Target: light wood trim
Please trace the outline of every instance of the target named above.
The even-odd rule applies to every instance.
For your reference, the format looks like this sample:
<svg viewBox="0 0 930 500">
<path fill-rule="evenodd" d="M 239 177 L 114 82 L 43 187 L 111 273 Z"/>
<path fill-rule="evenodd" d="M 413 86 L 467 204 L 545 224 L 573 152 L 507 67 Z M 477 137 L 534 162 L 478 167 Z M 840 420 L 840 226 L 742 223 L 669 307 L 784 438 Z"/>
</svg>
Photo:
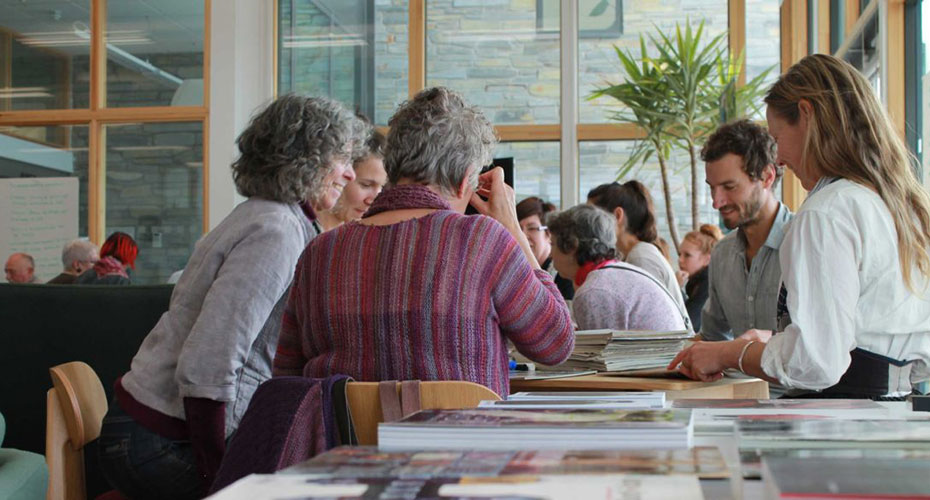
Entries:
<svg viewBox="0 0 930 500">
<path fill-rule="evenodd" d="M 202 234 L 208 232 L 209 228 L 209 139 L 210 86 L 211 82 L 211 54 L 212 18 L 212 0 L 204 0 L 204 54 L 203 59 L 204 63 L 203 74 L 204 88 L 202 105 L 206 114 L 203 119 L 202 135 Z M 274 92 L 277 93 L 277 47 L 275 41 L 274 60 Z M 277 0 L 274 0 L 275 8 L 273 18 L 275 19 L 273 32 L 277 38 Z"/>
<path fill-rule="evenodd" d="M 844 38 L 848 38 L 853 31 L 855 25 L 859 18 L 860 12 L 860 0 L 845 0 L 845 12 L 844 25 L 845 33 Z M 875 1 L 887 1 L 885 0 L 872 0 Z"/>
<path fill-rule="evenodd" d="M 103 171 L 103 159 L 106 153 L 103 126 L 99 121 L 94 120 L 89 125 L 88 160 L 88 236 L 90 240 L 99 246 L 104 242 L 105 222 L 105 175 Z"/>
<path fill-rule="evenodd" d="M 789 67 L 807 55 L 808 48 L 807 31 L 807 6 L 805 0 L 784 0 L 781 9 L 781 69 L 784 73 Z M 782 200 L 792 211 L 796 211 L 800 206 L 806 196 L 806 192 L 795 175 L 787 169 L 783 178 L 783 193 Z"/>
<path fill-rule="evenodd" d="M 0 30 L 0 60 L 3 64 L 0 67 L 0 88 L 10 88 L 12 85 L 12 48 L 13 38 L 11 33 L 5 30 Z M 11 105 L 12 97 L 4 99 L 0 99 L 0 112 L 9 109 Z"/>
<path fill-rule="evenodd" d="M 279 17 L 280 15 L 279 6 L 279 0 L 273 0 L 272 5 L 273 12 L 272 19 L 273 52 L 272 57 L 273 85 L 273 97 L 275 100 L 278 96 L 279 67 L 280 35 Z"/>
<path fill-rule="evenodd" d="M 901 0 L 887 0 L 887 26 L 881 28 L 887 30 L 887 83 L 887 108 L 893 122 L 902 139 L 906 139 L 906 104 L 905 100 L 906 90 L 905 77 L 906 73 L 905 62 L 905 2 Z"/>
<path fill-rule="evenodd" d="M 501 400 L 498 395 L 484 386 L 469 381 L 426 381 L 419 384 L 421 409 L 460 409 L 477 407 L 481 400 Z M 377 445 L 377 426 L 383 419 L 379 394 L 378 382 L 348 382 L 346 386 L 346 397 L 359 445 Z M 401 387 L 398 383 L 396 387 L 399 395 Z"/>
<path fill-rule="evenodd" d="M 577 129 L 578 141 L 632 140 L 644 138 L 645 134 L 640 128 L 632 124 L 607 123 L 603 124 L 578 124 Z M 494 127 L 501 141 L 507 142 L 512 141 L 557 141 L 561 138 L 560 125 L 554 124 L 552 125 L 501 125 Z"/>
<path fill-rule="evenodd" d="M 830 54 L 831 33 L 830 18 L 830 0 L 817 0 L 816 8 L 818 9 L 818 26 L 814 26 L 818 39 L 818 53 L 825 54 Z"/>
<path fill-rule="evenodd" d="M 32 126 L 37 125 L 84 124 L 90 121 L 95 120 L 110 123 L 174 122 L 200 121 L 208 117 L 208 109 L 203 106 L 165 106 L 159 107 L 125 108 L 108 108 L 97 110 L 74 109 L 70 110 L 51 110 L 17 111 L 0 112 L 0 125 Z"/>
<path fill-rule="evenodd" d="M 511 393 L 522 391 L 611 391 L 640 390 L 665 392 L 667 399 L 694 398 L 701 399 L 710 398 L 731 399 L 735 398 L 768 399 L 768 383 L 758 378 L 726 378 L 713 382 L 705 382 L 683 379 L 653 378 L 618 376 L 602 373 L 599 374 L 557 379 L 529 380 L 511 380 L 510 385 Z"/>
<path fill-rule="evenodd" d="M 46 500 L 59 500 L 82 499 L 86 498 L 83 450 L 76 449 L 71 446 L 67 425 L 62 409 L 61 399 L 56 389 L 52 388 L 47 393 L 46 406 L 47 410 L 45 450 L 45 457 L 48 468 L 48 486 L 46 496 Z"/>
<path fill-rule="evenodd" d="M 408 38 L 408 94 L 411 98 L 418 92 L 426 87 L 426 0 L 410 0 L 408 5 L 409 11 Z"/>
<path fill-rule="evenodd" d="M 514 141 L 560 141 L 560 128 L 558 124 L 552 125 L 500 125 L 495 127 L 496 132 L 501 141 L 505 142 Z"/>
<path fill-rule="evenodd" d="M 107 63 L 106 42 L 106 0 L 92 0 L 91 16 L 90 91 L 90 110 L 98 110 L 106 107 L 106 67 Z"/>
<path fill-rule="evenodd" d="M 728 0 L 728 38 L 730 54 L 735 58 L 741 54 L 745 56 L 746 40 L 746 15 L 745 0 Z M 738 85 L 744 85 L 746 81 L 745 62 L 738 75 Z"/>
<path fill-rule="evenodd" d="M 639 127 L 633 124 L 626 123 L 620 124 L 579 124 L 577 129 L 579 141 L 606 140 L 630 140 L 641 139 L 646 136 L 645 132 Z"/>
</svg>

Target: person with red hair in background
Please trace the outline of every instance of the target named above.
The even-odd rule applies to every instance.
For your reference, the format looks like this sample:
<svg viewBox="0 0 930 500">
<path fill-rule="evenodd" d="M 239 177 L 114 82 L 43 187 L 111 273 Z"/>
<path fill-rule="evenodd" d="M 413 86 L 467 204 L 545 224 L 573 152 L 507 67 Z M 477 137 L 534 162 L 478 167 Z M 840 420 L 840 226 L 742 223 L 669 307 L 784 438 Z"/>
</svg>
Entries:
<svg viewBox="0 0 930 500">
<path fill-rule="evenodd" d="M 138 253 L 138 246 L 131 236 L 122 232 L 115 232 L 109 236 L 100 249 L 100 258 L 92 268 L 79 275 L 74 283 L 79 284 L 104 285 L 130 285 L 131 281 L 127 271 L 127 267 L 135 269 L 134 263 Z"/>
</svg>

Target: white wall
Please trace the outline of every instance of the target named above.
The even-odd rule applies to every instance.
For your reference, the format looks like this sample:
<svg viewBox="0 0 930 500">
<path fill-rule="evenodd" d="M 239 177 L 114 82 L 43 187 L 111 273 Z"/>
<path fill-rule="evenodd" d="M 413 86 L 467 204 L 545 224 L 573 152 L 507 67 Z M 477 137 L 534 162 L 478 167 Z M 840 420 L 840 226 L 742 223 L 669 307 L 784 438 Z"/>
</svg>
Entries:
<svg viewBox="0 0 930 500">
<path fill-rule="evenodd" d="M 270 1 L 242 0 L 215 0 L 211 2 L 210 79 L 209 162 L 209 229 L 214 228 L 244 199 L 236 193 L 229 166 L 238 155 L 234 140 L 244 128 L 253 112 L 272 99 L 274 78 L 273 67 L 274 35 L 273 31 L 274 3 Z"/>
</svg>

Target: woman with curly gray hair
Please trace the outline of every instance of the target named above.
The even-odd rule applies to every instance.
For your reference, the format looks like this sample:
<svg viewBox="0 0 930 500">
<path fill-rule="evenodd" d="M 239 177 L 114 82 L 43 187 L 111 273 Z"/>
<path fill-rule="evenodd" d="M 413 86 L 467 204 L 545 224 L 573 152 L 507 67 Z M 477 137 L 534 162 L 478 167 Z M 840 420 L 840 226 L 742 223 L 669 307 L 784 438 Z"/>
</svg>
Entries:
<svg viewBox="0 0 930 500">
<path fill-rule="evenodd" d="M 576 206 L 549 218 L 548 225 L 552 240 L 551 256 L 558 272 L 565 278 L 573 280 L 575 291 L 572 308 L 579 329 L 660 330 L 668 331 L 688 329 L 687 316 L 678 306 L 663 285 L 645 270 L 617 259 L 615 219 L 611 214 L 597 207 L 585 204 Z"/>
<path fill-rule="evenodd" d="M 272 358 L 279 334 L 284 301 L 300 253 L 319 232 L 315 222 L 315 212 L 332 208 L 345 184 L 355 178 L 350 164 L 368 128 L 334 100 L 286 94 L 255 115 L 237 142 L 241 154 L 232 167 L 237 190 L 249 199 L 235 208 L 220 224 L 199 241 L 171 297 L 169 308 L 143 342 L 128 372 L 116 382 L 115 396 L 102 428 L 99 449 L 101 468 L 111 484 L 129 498 L 200 498 L 211 484 L 225 450 L 226 439 L 235 431 L 256 387 L 271 376 Z"/>
<path fill-rule="evenodd" d="M 559 364 L 572 352 L 574 338 L 568 310 L 551 276 L 538 265 L 517 220 L 513 192 L 504 182 L 501 168 L 479 175 L 482 166 L 489 164 L 496 139 L 487 118 L 452 91 L 441 87 L 424 90 L 400 108 L 390 121 L 385 160 L 389 184 L 359 221 L 350 222 L 320 236 L 308 247 L 300 261 L 286 311 L 274 366 L 275 375 L 325 376 L 342 373 L 364 381 L 400 379 L 441 380 L 465 380 L 484 385 L 505 398 L 509 393 L 507 339 L 529 358 L 547 364 Z M 483 215 L 463 216 L 470 201 Z M 314 293 L 320 287 L 328 294 Z"/>
</svg>

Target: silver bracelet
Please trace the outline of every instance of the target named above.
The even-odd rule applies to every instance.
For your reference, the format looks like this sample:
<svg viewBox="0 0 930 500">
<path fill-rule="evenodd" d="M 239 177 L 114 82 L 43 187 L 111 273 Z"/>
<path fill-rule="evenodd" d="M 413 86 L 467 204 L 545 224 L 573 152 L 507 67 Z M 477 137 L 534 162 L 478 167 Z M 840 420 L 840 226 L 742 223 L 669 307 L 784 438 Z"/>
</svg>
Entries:
<svg viewBox="0 0 930 500">
<path fill-rule="evenodd" d="M 756 342 L 756 340 L 751 340 L 744 345 L 738 359 L 738 368 L 740 372 L 745 374 L 743 367 L 743 359 L 748 349 L 752 344 Z"/>
</svg>

